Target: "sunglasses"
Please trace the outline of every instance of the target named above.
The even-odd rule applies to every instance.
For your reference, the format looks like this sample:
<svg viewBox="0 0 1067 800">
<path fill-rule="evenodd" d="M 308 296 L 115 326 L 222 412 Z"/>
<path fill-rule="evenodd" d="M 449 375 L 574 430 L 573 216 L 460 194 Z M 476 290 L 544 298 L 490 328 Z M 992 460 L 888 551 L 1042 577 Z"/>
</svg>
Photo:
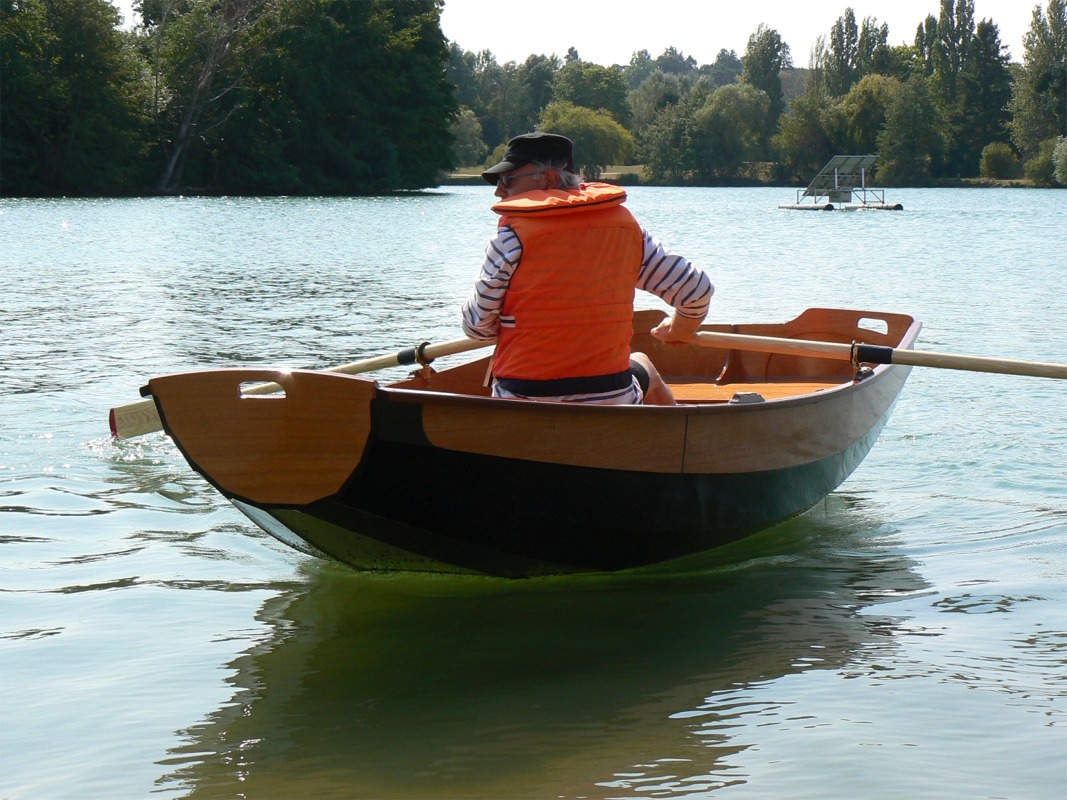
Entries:
<svg viewBox="0 0 1067 800">
<path fill-rule="evenodd" d="M 498 182 L 506 188 L 510 188 L 514 181 L 520 178 L 527 177 L 531 177 L 543 174 L 546 170 L 542 169 L 531 172 L 518 174 L 508 174 L 502 175 L 498 178 Z"/>
</svg>

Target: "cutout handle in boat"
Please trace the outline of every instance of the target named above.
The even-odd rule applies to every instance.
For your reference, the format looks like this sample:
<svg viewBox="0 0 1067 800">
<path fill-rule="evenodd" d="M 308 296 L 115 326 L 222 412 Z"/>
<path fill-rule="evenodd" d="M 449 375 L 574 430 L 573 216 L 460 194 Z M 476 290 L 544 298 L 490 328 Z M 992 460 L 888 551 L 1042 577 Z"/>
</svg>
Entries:
<svg viewBox="0 0 1067 800">
<path fill-rule="evenodd" d="M 857 328 L 867 331 L 879 334 L 881 336 L 887 336 L 889 332 L 889 323 L 885 319 L 869 317 L 862 317 L 857 322 Z"/>
<path fill-rule="evenodd" d="M 239 384 L 239 393 L 242 398 L 264 400 L 284 399 L 286 395 L 284 388 L 275 382 L 266 384 L 258 381 L 246 381 Z"/>
</svg>

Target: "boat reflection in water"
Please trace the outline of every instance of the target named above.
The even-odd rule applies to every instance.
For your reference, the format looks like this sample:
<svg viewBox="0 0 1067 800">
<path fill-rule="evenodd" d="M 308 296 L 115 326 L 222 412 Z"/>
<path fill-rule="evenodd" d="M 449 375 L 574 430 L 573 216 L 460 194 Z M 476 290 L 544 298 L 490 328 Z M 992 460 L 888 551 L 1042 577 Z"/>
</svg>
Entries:
<svg viewBox="0 0 1067 800">
<path fill-rule="evenodd" d="M 189 797 L 296 797 L 335 798 L 647 796 L 651 787 L 682 783 L 690 789 L 747 781 L 744 753 L 778 713 L 752 694 L 786 676 L 817 670 L 842 671 L 857 659 L 891 646 L 901 620 L 878 614 L 877 604 L 926 589 L 909 561 L 885 549 L 890 535 L 847 495 L 832 495 L 830 514 L 821 509 L 726 549 L 686 573 L 556 577 L 516 581 L 470 577 L 369 575 L 326 562 L 309 562 L 306 586 L 267 601 L 259 615 L 273 633 L 234 662 L 232 701 L 178 736 L 188 743 L 171 751 L 160 789 L 187 789 Z"/>
</svg>

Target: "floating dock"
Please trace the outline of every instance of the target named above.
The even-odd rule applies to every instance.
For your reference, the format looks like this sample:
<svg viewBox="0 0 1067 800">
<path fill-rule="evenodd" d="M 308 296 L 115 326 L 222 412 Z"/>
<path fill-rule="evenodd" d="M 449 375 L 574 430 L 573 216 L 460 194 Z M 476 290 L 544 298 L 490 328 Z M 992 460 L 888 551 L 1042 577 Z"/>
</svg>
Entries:
<svg viewBox="0 0 1067 800">
<path fill-rule="evenodd" d="M 869 171 L 877 159 L 877 155 L 840 155 L 832 158 L 804 190 L 798 190 L 796 203 L 778 205 L 780 209 L 825 211 L 878 210 L 901 211 L 904 206 L 899 203 L 886 203 L 884 196 L 884 190 L 870 187 L 866 184 Z"/>
</svg>

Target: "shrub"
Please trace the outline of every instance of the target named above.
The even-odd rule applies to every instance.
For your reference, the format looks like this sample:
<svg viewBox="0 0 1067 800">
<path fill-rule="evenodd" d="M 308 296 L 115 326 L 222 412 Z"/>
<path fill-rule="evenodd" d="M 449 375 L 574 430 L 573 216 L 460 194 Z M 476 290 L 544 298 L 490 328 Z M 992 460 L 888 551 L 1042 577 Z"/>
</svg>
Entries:
<svg viewBox="0 0 1067 800">
<path fill-rule="evenodd" d="M 994 179 L 1009 179 L 1019 176 L 1019 160 L 1008 143 L 996 142 L 988 145 L 982 151 L 980 162 L 980 174 L 983 178 Z"/>
<path fill-rule="evenodd" d="M 1025 174 L 1035 185 L 1044 186 L 1053 186 L 1055 181 L 1054 176 L 1053 155 L 1058 139 L 1054 137 L 1041 142 L 1037 154 L 1025 163 Z"/>
<path fill-rule="evenodd" d="M 1067 186 L 1067 137 L 1059 137 L 1053 151 L 1054 176 L 1056 181 L 1063 186 Z"/>
</svg>

